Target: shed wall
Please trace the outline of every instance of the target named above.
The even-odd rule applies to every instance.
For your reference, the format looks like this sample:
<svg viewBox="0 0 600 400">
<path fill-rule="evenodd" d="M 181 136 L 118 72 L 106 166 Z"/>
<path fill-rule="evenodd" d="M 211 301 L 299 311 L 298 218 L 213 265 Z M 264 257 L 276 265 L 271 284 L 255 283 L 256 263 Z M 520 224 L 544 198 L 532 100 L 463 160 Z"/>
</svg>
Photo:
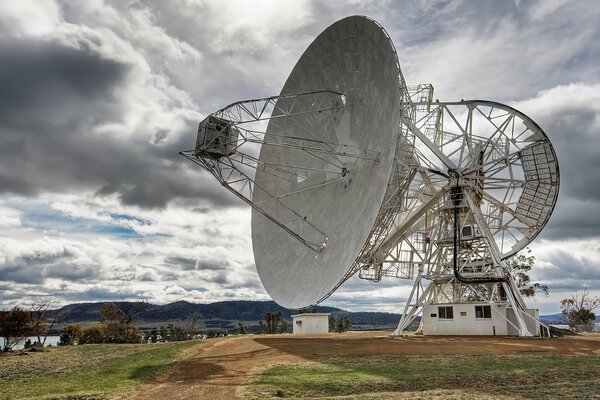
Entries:
<svg viewBox="0 0 600 400">
<path fill-rule="evenodd" d="M 312 333 L 328 333 L 329 329 L 329 314 L 302 314 L 298 315 L 292 315 L 293 323 L 293 334 Z"/>
<path fill-rule="evenodd" d="M 508 328 L 506 320 L 507 306 L 502 304 L 498 305 L 491 305 L 491 318 L 476 318 L 475 306 L 484 306 L 489 304 L 481 303 L 483 304 L 431 304 L 424 308 L 423 313 L 423 335 L 496 335 L 503 336 L 508 335 Z M 438 307 L 446 307 L 453 306 L 453 319 L 439 319 Z"/>
</svg>

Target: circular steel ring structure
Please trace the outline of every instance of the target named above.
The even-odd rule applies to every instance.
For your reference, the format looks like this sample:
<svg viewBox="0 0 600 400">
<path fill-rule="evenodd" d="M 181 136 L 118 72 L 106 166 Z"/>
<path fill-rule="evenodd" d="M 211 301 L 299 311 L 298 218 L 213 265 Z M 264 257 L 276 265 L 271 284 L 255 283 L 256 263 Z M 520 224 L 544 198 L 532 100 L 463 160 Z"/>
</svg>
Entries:
<svg viewBox="0 0 600 400">
<path fill-rule="evenodd" d="M 381 26 L 367 17 L 348 17 L 333 24 L 318 36 L 303 54 L 286 81 L 266 131 L 265 142 L 279 145 L 261 147 L 258 164 L 285 165 L 289 174 L 276 176 L 258 168 L 255 176 L 256 188 L 251 201 L 268 213 L 285 220 L 284 210 L 291 209 L 325 235 L 322 251 L 316 252 L 305 246 L 254 208 L 252 212 L 252 240 L 256 266 L 263 285 L 273 300 L 284 307 L 301 308 L 314 304 L 325 298 L 347 278 L 349 271 L 373 233 L 372 228 L 380 214 L 395 157 L 404 87 L 394 46 Z M 278 110 L 309 109 L 314 104 L 303 104 L 305 98 L 297 98 L 291 103 L 284 95 L 321 90 L 325 88 L 343 94 L 344 107 L 329 113 L 320 113 L 304 118 L 284 115 Z M 371 158 L 345 157 L 343 152 L 317 153 L 310 151 L 309 144 L 315 141 L 346 144 L 377 156 Z M 284 146 L 291 139 L 307 143 L 304 149 Z"/>
<path fill-rule="evenodd" d="M 536 237 L 546 224 L 551 215 L 557 200 L 560 177 L 556 154 L 546 134 L 533 120 L 514 108 L 497 102 L 482 100 L 469 100 L 457 102 L 432 103 L 427 111 L 422 114 L 412 129 L 419 137 L 414 142 L 416 164 L 405 166 L 409 168 L 419 168 L 422 172 L 416 175 L 406 198 L 415 200 L 407 205 L 399 218 L 405 218 L 415 212 L 424 201 L 422 194 L 426 192 L 443 191 L 451 187 L 457 176 L 461 184 L 470 195 L 474 208 L 469 213 L 479 213 L 484 224 L 493 238 L 502 259 L 506 259 L 524 248 Z"/>
</svg>

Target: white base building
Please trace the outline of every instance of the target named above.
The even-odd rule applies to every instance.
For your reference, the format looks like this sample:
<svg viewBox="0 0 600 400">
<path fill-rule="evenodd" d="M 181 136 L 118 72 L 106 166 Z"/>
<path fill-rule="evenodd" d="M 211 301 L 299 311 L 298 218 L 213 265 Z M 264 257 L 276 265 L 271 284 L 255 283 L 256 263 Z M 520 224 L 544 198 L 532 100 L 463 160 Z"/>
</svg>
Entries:
<svg viewBox="0 0 600 400">
<path fill-rule="evenodd" d="M 293 325 L 293 334 L 324 333 L 329 333 L 329 319 L 330 313 L 304 313 L 300 314 L 292 315 Z"/>
<path fill-rule="evenodd" d="M 508 308 L 508 303 L 498 303 L 491 305 L 487 303 L 462 303 L 458 304 L 430 304 L 423 309 L 422 318 L 423 335 L 483 335 L 518 336 L 518 324 L 512 309 Z M 540 336 L 539 309 L 527 309 L 526 312 L 529 317 L 525 316 L 525 322 L 528 330 L 534 336 Z"/>
</svg>

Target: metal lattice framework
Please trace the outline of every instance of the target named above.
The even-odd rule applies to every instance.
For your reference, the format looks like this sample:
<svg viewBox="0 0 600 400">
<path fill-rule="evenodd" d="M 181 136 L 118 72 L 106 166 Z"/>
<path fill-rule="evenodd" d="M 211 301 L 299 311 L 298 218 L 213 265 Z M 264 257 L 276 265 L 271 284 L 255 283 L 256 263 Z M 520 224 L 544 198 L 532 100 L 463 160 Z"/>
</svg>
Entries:
<svg viewBox="0 0 600 400">
<path fill-rule="evenodd" d="M 184 151 L 179 154 L 207 170 L 227 189 L 315 252 L 319 252 L 326 246 L 327 233 L 318 226 L 318 221 L 311 221 L 286 204 L 286 198 L 299 193 L 274 194 L 256 184 L 254 177 L 256 168 L 277 178 L 304 180 L 303 171 L 308 172 L 310 167 L 261 161 L 257 156 L 261 146 L 273 146 L 295 151 L 326 162 L 332 168 L 326 172 L 338 177 L 326 182 L 302 188 L 303 192 L 317 189 L 343 180 L 345 176 L 345 159 L 351 158 L 379 162 L 379 152 L 340 143 L 329 142 L 323 139 L 318 127 L 309 132 L 306 127 L 314 116 L 332 112 L 345 108 L 345 94 L 330 90 L 322 90 L 235 102 L 212 114 L 200 123 L 198 139 L 195 150 Z M 267 122 L 277 126 L 277 120 L 282 118 L 297 122 L 305 135 L 299 137 L 293 132 L 282 131 L 265 137 Z M 276 204 L 267 210 L 262 204 L 253 201 L 255 191 L 260 191 Z"/>
<path fill-rule="evenodd" d="M 512 280 L 503 270 L 502 260 L 518 252 L 534 239 L 550 217 L 558 194 L 559 174 L 554 151 L 543 131 L 525 115 L 508 106 L 488 101 L 432 102 L 432 85 L 418 85 L 405 95 L 402 123 L 398 130 L 395 163 L 383 204 L 369 236 L 355 262 L 336 286 L 319 301 L 328 297 L 344 282 L 358 273 L 360 278 L 378 282 L 385 277 L 416 279 L 396 334 L 401 333 L 427 304 L 484 301 L 493 303 L 508 302 L 515 309 L 524 308 L 524 302 Z M 322 140 L 317 129 L 304 137 L 283 133 L 265 139 L 266 122 L 276 123 L 277 118 L 290 118 L 305 121 L 312 116 L 345 108 L 345 95 L 339 92 L 324 90 L 236 102 L 212 114 L 205 121 L 213 120 L 218 122 L 214 136 L 198 134 L 206 140 L 197 144 L 196 149 L 180 153 L 210 172 L 225 187 L 316 253 L 326 247 L 327 233 L 314 221 L 308 220 L 286 204 L 285 198 L 295 193 L 273 195 L 254 183 L 254 170 L 258 168 L 274 177 L 303 179 L 301 168 L 294 165 L 268 163 L 258 159 L 259 146 L 276 146 L 299 151 L 327 162 L 336 178 L 324 183 L 307 187 L 303 191 L 315 190 L 344 179 L 344 159 L 351 157 L 378 163 L 379 154 L 371 150 Z M 460 271 L 466 277 L 505 277 L 505 283 L 459 283 L 453 273 L 452 219 L 449 203 L 451 188 L 458 184 L 464 189 L 465 199 L 460 215 L 460 225 L 470 227 L 471 233 L 460 248 Z M 260 190 L 278 205 L 267 210 L 252 200 L 255 190 Z M 517 330 L 527 335 L 524 317 L 517 312 Z M 311 104 L 311 108 L 299 108 L 297 104 Z M 206 128 L 201 122 L 199 131 Z"/>
<path fill-rule="evenodd" d="M 506 105 L 488 101 L 433 102 L 426 92 L 433 89 L 429 84 L 413 88 L 413 102 L 403 114 L 404 140 L 413 151 L 410 155 L 397 153 L 397 163 L 403 165 L 407 181 L 398 190 L 401 206 L 385 239 L 361 260 L 359 277 L 379 282 L 384 277 L 412 279 L 416 271 L 417 276 L 396 334 L 402 333 L 424 307 L 431 303 L 437 304 L 474 302 L 507 303 L 516 311 L 517 324 L 513 326 L 521 335 L 528 335 L 525 319 L 527 315 L 518 311 L 526 307 L 510 275 L 505 271 L 503 260 L 521 250 L 534 239 L 549 219 L 558 196 L 559 172 L 554 151 L 542 129 L 522 113 Z M 464 277 L 472 279 L 472 284 L 458 281 L 453 269 L 454 253 L 452 191 L 459 187 L 463 197 L 458 216 L 462 228 L 457 268 Z M 480 282 L 476 281 L 498 278 L 498 282 Z"/>
</svg>

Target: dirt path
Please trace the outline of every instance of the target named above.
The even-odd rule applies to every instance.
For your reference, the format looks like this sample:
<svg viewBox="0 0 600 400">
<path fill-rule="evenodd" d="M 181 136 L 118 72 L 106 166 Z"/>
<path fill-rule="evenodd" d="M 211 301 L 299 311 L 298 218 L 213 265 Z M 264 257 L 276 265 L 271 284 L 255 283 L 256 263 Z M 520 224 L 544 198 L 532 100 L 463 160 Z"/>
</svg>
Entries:
<svg viewBox="0 0 600 400">
<path fill-rule="evenodd" d="M 177 363 L 168 373 L 160 377 L 154 382 L 145 385 L 136 398 L 141 399 L 201 399 L 228 400 L 236 398 L 237 389 L 248 381 L 252 375 L 251 370 L 256 366 L 265 362 L 288 361 L 301 358 L 283 352 L 276 348 L 255 341 L 252 336 L 215 339 L 215 344 L 207 348 L 194 349 L 188 354 L 184 354 L 183 359 Z"/>
<path fill-rule="evenodd" d="M 348 354 L 355 356 L 366 355 L 441 355 L 464 354 L 600 354 L 600 335 L 554 339 L 538 339 L 483 337 L 421 337 L 391 338 L 381 333 L 350 333 L 342 335 L 287 335 L 234 337 L 216 340 L 211 347 L 197 346 L 190 350 L 169 372 L 143 387 L 137 398 L 142 399 L 233 399 L 237 397 L 240 387 L 249 382 L 253 375 L 253 371 L 262 366 L 284 361 L 318 361 L 322 358 L 341 356 Z"/>
</svg>

